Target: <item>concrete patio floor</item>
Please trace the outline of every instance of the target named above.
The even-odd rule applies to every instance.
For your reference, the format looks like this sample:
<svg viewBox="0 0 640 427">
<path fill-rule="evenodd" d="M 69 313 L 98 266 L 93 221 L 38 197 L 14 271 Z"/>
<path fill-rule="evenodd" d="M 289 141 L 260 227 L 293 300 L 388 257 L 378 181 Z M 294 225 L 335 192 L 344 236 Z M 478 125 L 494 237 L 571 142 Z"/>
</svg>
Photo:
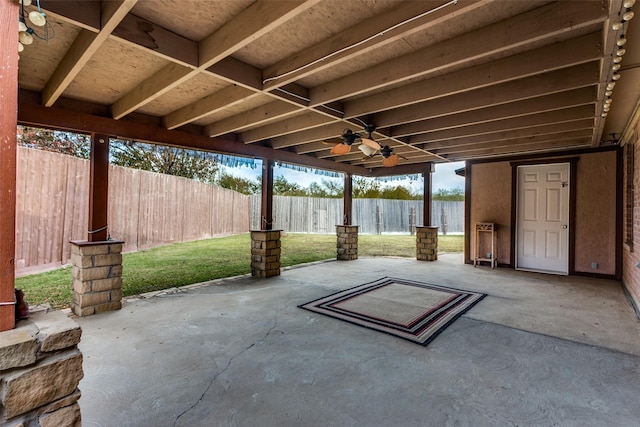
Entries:
<svg viewBox="0 0 640 427">
<path fill-rule="evenodd" d="M 120 311 L 77 319 L 84 330 L 80 347 L 84 356 L 84 378 L 80 383 L 83 426 L 535 426 L 640 426 L 640 323 L 618 282 L 580 277 L 564 277 L 464 265 L 460 254 L 440 254 L 437 262 L 420 262 L 413 259 L 367 258 L 346 262 L 325 262 L 284 270 L 279 277 L 258 280 L 245 276 L 177 289 L 127 301 Z M 408 279 L 488 293 L 487 297 L 451 325 L 426 347 L 298 308 L 299 304 L 386 276 Z"/>
</svg>

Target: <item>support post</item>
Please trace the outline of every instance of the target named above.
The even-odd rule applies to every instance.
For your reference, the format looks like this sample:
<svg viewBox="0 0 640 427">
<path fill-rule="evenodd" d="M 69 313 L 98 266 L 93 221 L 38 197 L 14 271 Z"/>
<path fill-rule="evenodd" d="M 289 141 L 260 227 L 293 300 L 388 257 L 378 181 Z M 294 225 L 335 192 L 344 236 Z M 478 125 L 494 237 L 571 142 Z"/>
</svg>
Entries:
<svg viewBox="0 0 640 427">
<path fill-rule="evenodd" d="M 16 197 L 16 160 L 18 100 L 18 21 L 19 3 L 12 1 L 1 1 L 0 6 L 0 54 L 1 58 L 0 75 L 0 98 L 2 105 L 0 112 L 0 198 L 2 205 L 0 212 L 0 332 L 15 328 L 15 307 L 14 303 L 15 283 L 15 219 Z"/>
<path fill-rule="evenodd" d="M 432 226 L 432 174 L 435 170 L 435 166 L 433 162 L 429 162 L 426 167 L 427 169 L 422 173 L 424 181 L 423 206 L 423 226 Z"/>
<path fill-rule="evenodd" d="M 352 225 L 352 214 L 353 206 L 352 202 L 353 192 L 353 184 L 352 175 L 348 173 L 345 173 L 344 178 L 343 198 L 344 202 L 344 206 L 343 225 Z"/>
<path fill-rule="evenodd" d="M 263 159 L 262 174 L 261 212 L 261 222 L 260 226 L 261 230 L 273 230 L 273 175 L 274 161 L 271 159 Z"/>
<path fill-rule="evenodd" d="M 105 135 L 91 134 L 90 172 L 88 234 L 87 241 L 92 242 L 106 241 L 108 237 L 107 211 L 108 207 L 108 178 L 109 156 L 109 137 Z"/>
</svg>

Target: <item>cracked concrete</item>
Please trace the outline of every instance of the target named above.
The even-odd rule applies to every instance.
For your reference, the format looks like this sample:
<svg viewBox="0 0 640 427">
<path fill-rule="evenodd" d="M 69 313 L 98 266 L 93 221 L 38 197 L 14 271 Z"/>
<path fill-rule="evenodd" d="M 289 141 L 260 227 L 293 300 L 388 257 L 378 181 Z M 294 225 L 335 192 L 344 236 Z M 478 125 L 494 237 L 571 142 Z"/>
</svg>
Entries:
<svg viewBox="0 0 640 427">
<path fill-rule="evenodd" d="M 640 414 L 637 383 L 640 376 L 640 324 L 617 281 L 572 277 L 561 277 L 466 266 L 458 254 L 440 254 L 437 262 L 382 258 L 322 263 L 284 271 L 280 277 L 258 280 L 246 276 L 125 301 L 123 310 L 77 319 L 84 331 L 80 347 L 84 356 L 81 407 L 84 426 L 419 426 L 574 425 L 578 426 L 637 425 Z M 385 276 L 399 277 L 488 293 L 486 297 L 426 347 L 297 308 L 299 304 Z"/>
</svg>

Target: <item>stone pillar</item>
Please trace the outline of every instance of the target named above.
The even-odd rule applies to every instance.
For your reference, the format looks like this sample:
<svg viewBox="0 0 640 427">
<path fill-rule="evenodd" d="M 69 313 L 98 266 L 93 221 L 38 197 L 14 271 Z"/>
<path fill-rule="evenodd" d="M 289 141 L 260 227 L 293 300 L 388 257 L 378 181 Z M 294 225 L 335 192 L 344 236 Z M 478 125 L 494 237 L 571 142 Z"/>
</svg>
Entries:
<svg viewBox="0 0 640 427">
<path fill-rule="evenodd" d="M 0 426 L 38 426 L 45 427 L 68 426 L 79 426 L 81 422 L 80 408 L 77 402 L 81 394 L 78 385 L 83 376 L 82 355 L 77 346 L 81 337 L 81 327 L 61 311 L 32 314 L 29 320 L 18 321 L 15 329 L 0 333 L 0 382 L 4 391 L 0 394 Z"/>
<path fill-rule="evenodd" d="M 350 225 L 336 225 L 337 241 L 337 260 L 353 260 L 358 259 L 358 226 Z"/>
<path fill-rule="evenodd" d="M 266 278 L 280 275 L 281 261 L 280 263 L 281 247 L 280 238 L 281 230 L 255 230 L 251 232 L 252 247 L 251 245 L 251 261 L 252 277 Z"/>
<path fill-rule="evenodd" d="M 438 246 L 438 226 L 416 226 L 416 252 L 417 260 L 428 261 L 433 261 L 437 260 Z"/>
<path fill-rule="evenodd" d="M 121 309 L 122 288 L 122 257 L 121 253 L 123 242 L 116 240 L 109 240 L 100 242 L 72 241 L 72 253 L 73 279 L 72 292 L 73 296 L 72 309 L 75 314 L 81 317 L 107 311 Z"/>
</svg>

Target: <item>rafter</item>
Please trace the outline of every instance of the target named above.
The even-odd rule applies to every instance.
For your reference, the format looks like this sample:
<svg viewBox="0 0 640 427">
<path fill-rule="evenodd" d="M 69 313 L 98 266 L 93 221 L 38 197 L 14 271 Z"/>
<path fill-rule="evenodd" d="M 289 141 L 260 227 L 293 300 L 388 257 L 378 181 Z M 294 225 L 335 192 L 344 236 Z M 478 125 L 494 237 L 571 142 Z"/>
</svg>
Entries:
<svg viewBox="0 0 640 427">
<path fill-rule="evenodd" d="M 363 97 L 344 103 L 345 117 L 357 117 L 389 109 L 396 108 L 424 101 L 480 88 L 576 65 L 590 61 L 599 60 L 602 53 L 601 44 L 601 37 L 599 33 L 590 34 L 511 56 L 432 78 L 415 82 L 370 96 Z"/>
<path fill-rule="evenodd" d="M 119 119 L 155 99 L 206 69 L 213 66 L 230 55 L 288 20 L 305 11 L 320 0 L 276 1 L 259 0 L 243 11 L 237 16 L 198 44 L 199 63 L 197 68 L 191 68 L 172 63 L 120 98 L 112 107 L 112 114 L 114 118 Z"/>
<path fill-rule="evenodd" d="M 112 32 L 138 0 L 120 0 L 118 1 L 102 2 L 101 20 L 102 26 L 99 32 L 95 33 L 87 29 L 82 29 L 47 83 L 42 93 L 42 104 L 50 107 L 62 94 L 97 51 L 108 38 Z"/>
<path fill-rule="evenodd" d="M 242 130 L 249 127 L 256 127 L 288 116 L 298 112 L 301 107 L 281 101 L 273 101 L 265 105 L 258 107 L 246 112 L 215 122 L 210 125 L 206 126 L 204 130 L 205 134 L 212 137 Z"/>
<path fill-rule="evenodd" d="M 372 90 L 418 77 L 424 77 L 444 72 L 465 63 L 475 61 L 513 49 L 527 42 L 547 40 L 552 40 L 562 34 L 603 21 L 607 17 L 598 2 L 561 2 L 541 7 L 506 20 L 462 35 L 431 47 L 379 64 L 319 86 L 311 90 L 311 106 L 354 96 Z M 430 58 L 428 67 L 424 67 L 424 58 Z"/>
<path fill-rule="evenodd" d="M 299 131 L 324 125 L 333 121 L 331 118 L 320 115 L 314 112 L 306 112 L 300 115 L 271 124 L 266 125 L 257 129 L 249 130 L 240 134 L 240 140 L 246 143 L 253 143 L 275 137 L 292 133 Z"/>
<path fill-rule="evenodd" d="M 403 3 L 393 9 L 368 19 L 366 26 L 354 26 L 345 30 L 283 60 L 265 69 L 263 73 L 265 81 L 264 90 L 270 90 L 276 88 L 349 60 L 407 36 L 440 23 L 454 15 L 458 16 L 476 9 L 486 4 L 487 0 L 470 0 L 454 5 L 451 1 L 429 2 L 411 2 Z"/>
</svg>

